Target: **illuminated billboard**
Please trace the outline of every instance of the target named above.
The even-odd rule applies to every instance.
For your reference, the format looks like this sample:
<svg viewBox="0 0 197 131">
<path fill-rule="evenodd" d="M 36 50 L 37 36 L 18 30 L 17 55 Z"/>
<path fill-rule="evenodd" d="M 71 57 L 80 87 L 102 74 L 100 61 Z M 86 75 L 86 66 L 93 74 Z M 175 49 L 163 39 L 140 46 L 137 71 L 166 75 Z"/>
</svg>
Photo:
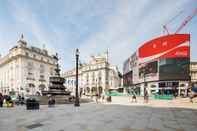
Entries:
<svg viewBox="0 0 197 131">
<path fill-rule="evenodd" d="M 189 47 L 190 39 L 190 35 L 188 34 L 172 34 L 174 35 L 169 35 L 160 37 L 147 42 L 138 49 L 139 65 L 144 65 L 144 67 L 139 69 L 141 73 L 139 76 L 144 74 L 141 72 L 145 69 L 142 68 L 146 68 L 145 72 L 147 76 L 151 76 L 148 74 L 152 74 L 156 73 L 150 77 L 152 81 L 156 80 L 189 80 L 189 71 L 190 51 L 190 45 Z M 149 81 L 149 79 L 146 80 Z"/>
<path fill-rule="evenodd" d="M 140 47 L 138 51 L 139 57 L 139 63 L 144 63 L 156 60 L 171 58 L 189 58 L 190 56 L 190 47 L 189 49 L 190 35 L 188 34 L 174 34 L 172 35 L 163 36 L 158 38 L 157 38 L 145 43 L 144 45 Z"/>
<path fill-rule="evenodd" d="M 188 34 L 171 34 L 173 35 L 168 35 L 159 37 L 155 39 L 149 41 L 143 44 L 137 51 L 134 55 L 132 55 L 136 57 L 130 57 L 125 61 L 124 65 L 123 74 L 128 74 L 124 77 L 128 80 L 126 81 L 130 80 L 130 82 L 125 82 L 127 83 L 131 83 L 131 78 L 133 84 L 137 84 L 145 81 L 174 80 L 188 80 L 189 78 L 189 72 L 190 50 L 190 35 Z M 132 77 L 129 73 L 127 72 L 132 72 Z"/>
<path fill-rule="evenodd" d="M 189 63 L 190 63 L 188 58 L 170 58 L 166 59 L 161 59 L 159 62 L 159 80 L 189 80 Z"/>
</svg>

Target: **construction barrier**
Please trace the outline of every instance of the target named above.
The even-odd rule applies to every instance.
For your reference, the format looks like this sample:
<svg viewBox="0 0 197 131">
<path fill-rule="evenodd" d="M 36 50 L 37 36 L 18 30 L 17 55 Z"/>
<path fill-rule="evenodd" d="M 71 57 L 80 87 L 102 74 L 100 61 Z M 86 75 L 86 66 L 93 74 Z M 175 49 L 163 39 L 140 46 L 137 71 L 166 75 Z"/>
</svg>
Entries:
<svg viewBox="0 0 197 131">
<path fill-rule="evenodd" d="M 107 96 L 127 96 L 125 94 L 117 92 L 114 91 L 113 93 L 113 91 L 109 93 L 106 93 Z"/>
<path fill-rule="evenodd" d="M 154 95 L 154 99 L 158 99 L 167 100 L 172 100 L 173 99 L 173 95 Z"/>
</svg>

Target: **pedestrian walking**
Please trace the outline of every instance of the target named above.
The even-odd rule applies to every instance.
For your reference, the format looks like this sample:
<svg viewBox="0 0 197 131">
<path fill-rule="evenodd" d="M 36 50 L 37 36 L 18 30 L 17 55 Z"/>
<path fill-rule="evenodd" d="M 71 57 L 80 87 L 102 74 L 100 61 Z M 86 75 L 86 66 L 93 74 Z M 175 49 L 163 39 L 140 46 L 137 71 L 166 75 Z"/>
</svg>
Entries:
<svg viewBox="0 0 197 131">
<path fill-rule="evenodd" d="M 96 103 L 98 104 L 99 95 L 100 94 L 96 93 Z"/>
<path fill-rule="evenodd" d="M 23 94 L 22 93 L 21 101 L 21 105 L 25 104 L 25 99 Z"/>
<path fill-rule="evenodd" d="M 3 96 L 0 92 L 0 107 L 3 107 L 3 99 L 4 101 Z"/>
<path fill-rule="evenodd" d="M 144 98 L 144 102 L 147 103 L 148 103 L 149 98 L 147 89 L 145 87 Z"/>
<path fill-rule="evenodd" d="M 54 97 L 53 99 L 51 95 L 49 98 L 48 105 L 48 107 L 54 107 L 55 105 L 55 100 Z"/>
<path fill-rule="evenodd" d="M 15 103 L 18 105 L 20 105 L 22 101 L 22 98 L 20 94 L 18 94 L 18 101 Z"/>
<path fill-rule="evenodd" d="M 136 95 L 134 93 L 132 97 L 132 102 L 135 102 L 136 104 L 137 100 Z"/>
<path fill-rule="evenodd" d="M 75 98 L 75 93 L 73 92 L 71 92 L 71 97 L 73 102 Z"/>
<path fill-rule="evenodd" d="M 80 99 L 82 96 L 83 90 L 84 89 L 80 88 Z"/>
</svg>

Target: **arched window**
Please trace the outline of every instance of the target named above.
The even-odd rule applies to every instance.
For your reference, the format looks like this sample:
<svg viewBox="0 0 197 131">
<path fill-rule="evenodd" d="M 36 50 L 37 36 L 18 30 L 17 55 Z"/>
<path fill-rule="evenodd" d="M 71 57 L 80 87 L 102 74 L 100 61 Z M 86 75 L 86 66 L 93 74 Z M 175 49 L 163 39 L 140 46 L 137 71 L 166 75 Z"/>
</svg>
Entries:
<svg viewBox="0 0 197 131">
<path fill-rule="evenodd" d="M 42 91 L 44 91 L 46 87 L 44 84 L 40 84 L 39 86 L 39 90 Z"/>
</svg>

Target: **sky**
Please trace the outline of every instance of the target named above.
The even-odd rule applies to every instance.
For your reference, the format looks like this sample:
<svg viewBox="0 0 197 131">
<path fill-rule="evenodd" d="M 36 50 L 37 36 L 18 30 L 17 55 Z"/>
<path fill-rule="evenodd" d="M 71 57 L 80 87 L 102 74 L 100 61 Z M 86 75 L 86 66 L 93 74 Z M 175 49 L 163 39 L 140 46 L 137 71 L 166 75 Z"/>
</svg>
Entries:
<svg viewBox="0 0 197 131">
<path fill-rule="evenodd" d="M 167 25 L 170 33 L 174 33 L 187 16 L 191 15 L 192 11 L 197 7 L 197 0 L 117 0 L 30 0 L 0 0 L 0 54 L 3 56 L 8 53 L 9 49 L 13 47 L 19 39 L 22 33 L 24 35 L 24 39 L 28 42 L 28 45 L 34 46 L 42 48 L 43 44 L 51 53 L 59 52 L 61 67 L 63 71 L 69 70 L 75 67 L 75 51 L 78 47 L 80 51 L 80 62 L 88 62 L 91 55 L 96 55 L 109 51 L 109 60 L 113 65 L 117 65 L 122 73 L 123 62 L 130 56 L 145 42 L 157 37 L 164 35 L 163 29 L 163 25 Z M 179 32 L 182 33 L 191 33 L 191 61 L 197 61 L 197 15 Z"/>
</svg>

